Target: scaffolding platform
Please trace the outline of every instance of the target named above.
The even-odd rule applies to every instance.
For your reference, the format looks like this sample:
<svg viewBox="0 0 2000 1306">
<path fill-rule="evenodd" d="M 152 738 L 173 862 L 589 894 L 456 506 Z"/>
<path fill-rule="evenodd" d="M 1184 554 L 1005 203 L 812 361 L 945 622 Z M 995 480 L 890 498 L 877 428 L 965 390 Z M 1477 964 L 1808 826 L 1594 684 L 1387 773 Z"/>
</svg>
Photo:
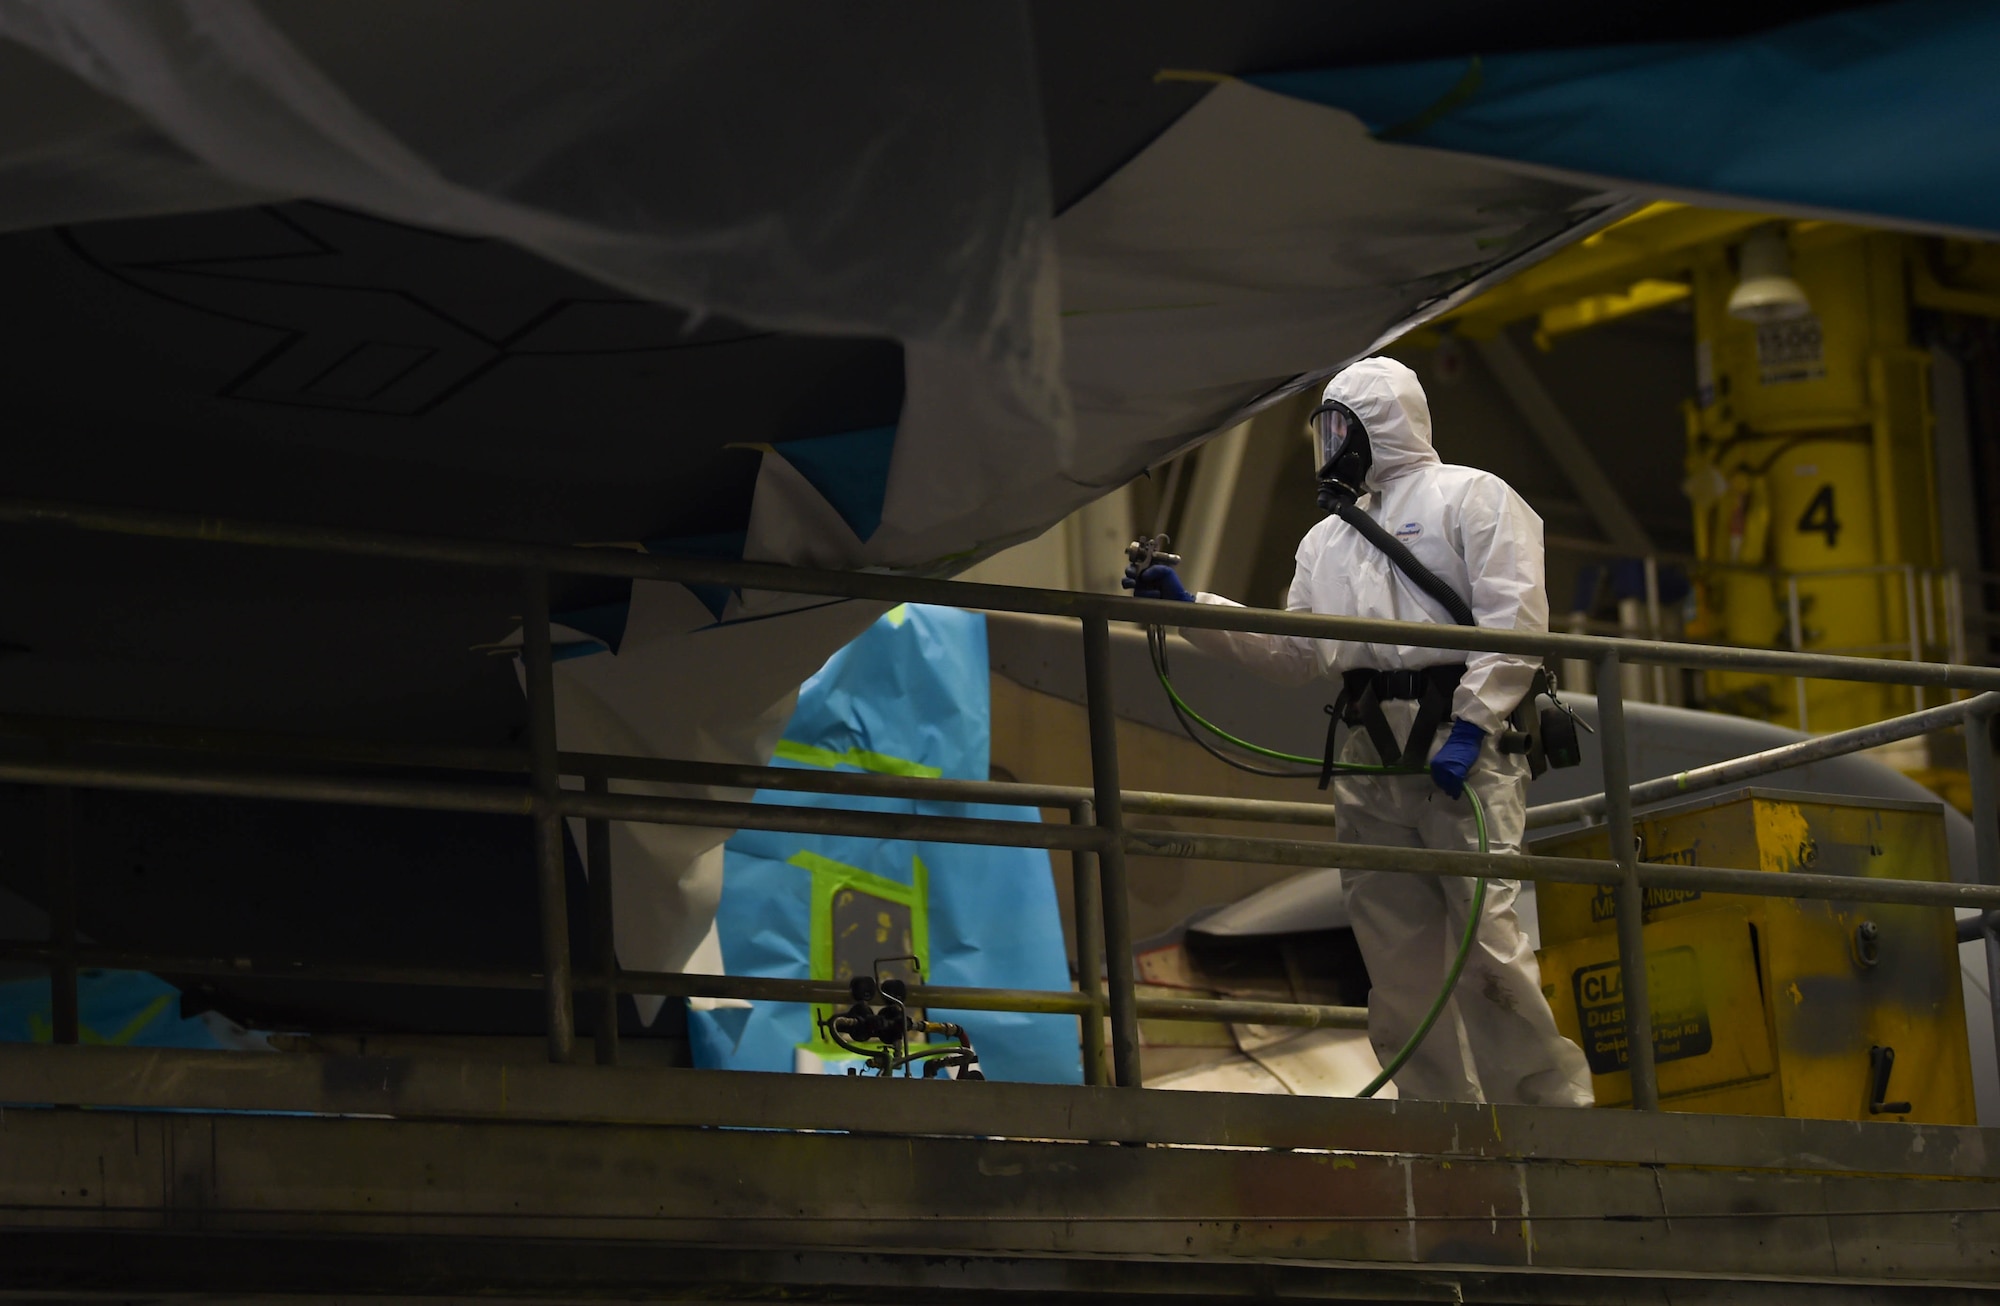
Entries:
<svg viewBox="0 0 2000 1306">
<path fill-rule="evenodd" d="M 0 781 L 45 789 L 50 937 L 0 950 L 50 973 L 53 1046 L 0 1046 L 0 1300 L 1010 1301 L 1239 1299 L 1583 1303 L 1950 1302 L 2000 1299 L 2000 1131 L 1949 1125 L 1662 1113 L 1652 1040 L 1630 1042 L 1631 1110 L 1569 1110 L 1142 1090 L 1139 1018 L 1357 1027 L 1366 1011 L 1299 1003 L 1146 997 L 1136 993 L 1126 855 L 1602 886 L 1609 896 L 1624 1017 L 1635 1030 L 1654 1023 L 1643 936 L 1647 892 L 1668 890 L 1977 911 L 1968 922 L 2000 976 L 2000 791 L 1989 741 L 2000 702 L 2000 669 L 1334 617 L 611 550 L 432 539 L 0 500 L 0 523 L 520 572 L 529 727 L 524 747 L 476 748 L 244 735 L 116 722 L 0 721 L 43 747 L 0 759 Z M 617 821 L 1064 849 L 1075 855 L 1077 991 L 913 986 L 908 1000 L 928 1010 L 1015 1010 L 1075 1016 L 1086 1087 L 658 1069 L 621 1065 L 616 1020 L 594 1021 L 592 1049 L 575 1039 L 579 998 L 608 1009 L 621 993 L 822 1003 L 848 1000 L 833 980 L 629 971 L 614 960 L 611 894 L 591 893 L 589 964 L 570 957 L 563 824 L 581 819 L 594 884 L 610 885 L 606 830 Z M 1088 787 L 842 773 L 560 751 L 554 731 L 550 575 L 660 580 L 1064 616 L 1079 620 L 1093 783 Z M 1128 825 L 1127 816 L 1242 820 L 1324 830 L 1326 805 L 1126 790 L 1119 777 L 1110 623 L 1166 624 L 1594 660 L 1603 793 L 1536 807 L 1530 826 L 1602 819 L 1604 858 L 1438 851 Z M 79 928 L 73 788 L 517 816 L 535 851 L 539 970 L 105 949 Z M 1639 858 L 1633 807 L 1754 780 L 1789 767 L 1947 728 L 1965 731 L 1975 807 L 1977 883 L 1658 863 Z M 423 988 L 540 990 L 547 1061 L 160 1050 L 84 1045 L 76 977 L 83 966 Z M 1620 683 L 1624 661 L 1972 690 L 1973 698 L 1633 784 Z M 1021 822 L 612 791 L 612 780 L 1057 808 L 1069 822 Z"/>
<path fill-rule="evenodd" d="M 1062 1087 L 396 1058 L 15 1046 L 0 1052 L 0 1300 L 408 1299 L 873 1301 L 1254 1298 L 1342 1301 L 1931 1303 L 2000 1300 L 2000 1131 L 1957 1127 Z"/>
</svg>

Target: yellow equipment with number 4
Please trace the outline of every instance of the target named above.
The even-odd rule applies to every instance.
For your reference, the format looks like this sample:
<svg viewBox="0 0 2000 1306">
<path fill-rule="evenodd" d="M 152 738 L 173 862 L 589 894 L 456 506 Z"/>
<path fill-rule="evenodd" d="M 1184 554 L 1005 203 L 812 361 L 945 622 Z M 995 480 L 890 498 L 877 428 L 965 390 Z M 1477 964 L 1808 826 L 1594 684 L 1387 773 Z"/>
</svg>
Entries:
<svg viewBox="0 0 2000 1306">
<path fill-rule="evenodd" d="M 1927 354 L 1910 346 L 1906 265 L 1919 251 L 1907 238 L 1808 222 L 1773 231 L 1789 248 L 1793 275 L 1811 303 L 1792 318 L 1761 323 L 1739 320 L 1728 308 L 1740 269 L 1716 251 L 1692 266 L 1698 399 L 1687 407 L 1689 491 L 1695 511 L 1696 553 L 1714 566 L 1701 588 L 1702 616 L 1689 633 L 1747 647 L 1787 647 L 1875 656 L 1910 653 L 1912 613 L 1938 601 L 1918 572 L 1939 562 Z M 1914 707 L 1908 689 L 1851 682 L 1791 680 L 1748 672 L 1711 672 L 1708 677 L 1710 705 L 1820 733 L 1859 726 Z"/>
<path fill-rule="evenodd" d="M 1951 1124 L 1976 1123 L 1954 920 L 1949 910 L 1836 900 L 1720 895 L 1697 890 L 1653 889 L 1646 894 L 1644 935 L 1661 1103 L 1669 1110 Z M 1950 879 L 1942 807 L 1934 803 L 1859 800 L 1752 789 L 1643 815 L 1635 820 L 1642 862 L 1935 881 Z M 1599 1106 L 1628 1106 L 1631 1094 L 1612 893 L 1608 887 L 1546 883 L 1537 890 L 1545 989 L 1560 1028 L 1582 1047 L 1592 1068 Z M 1601 859 L 1609 855 L 1601 825 L 1536 841 L 1535 853 Z"/>
</svg>

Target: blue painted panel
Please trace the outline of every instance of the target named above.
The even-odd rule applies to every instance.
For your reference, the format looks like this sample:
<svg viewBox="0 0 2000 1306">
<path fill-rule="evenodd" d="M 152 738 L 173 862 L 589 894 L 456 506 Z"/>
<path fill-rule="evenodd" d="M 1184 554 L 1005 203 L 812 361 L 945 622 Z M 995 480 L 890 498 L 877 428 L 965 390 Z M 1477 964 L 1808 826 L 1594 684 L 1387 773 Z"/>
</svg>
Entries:
<svg viewBox="0 0 2000 1306">
<path fill-rule="evenodd" d="M 1733 40 L 1559 51 L 1258 75 L 1245 79 L 1272 91 L 1349 110 L 1381 137 L 1660 186 L 2000 232 L 2000 15 L 2000 7 L 1983 0 L 1908 0 L 1834 14 Z"/>
<path fill-rule="evenodd" d="M 940 984 L 1068 990 L 1070 979 L 1048 853 L 1032 850 L 742 831 L 729 840 L 718 924 L 728 973 L 810 979 L 813 873 L 793 861 L 801 851 L 903 885 L 913 884 L 917 859 L 926 867 L 930 981 Z M 910 605 L 887 614 L 804 685 L 776 764 L 982 778 L 989 776 L 990 706 L 985 622 L 979 614 Z M 964 1024 L 991 1079 L 1080 1082 L 1078 1022 L 1072 1017 L 941 1011 L 932 1015 Z M 814 1041 L 810 1007 L 760 1002 L 753 1009 L 689 1013 L 697 1065 L 791 1072 L 797 1046 Z M 1032 821 L 1040 818 L 1033 808 L 940 804 L 785 793 L 759 796 L 759 801 Z"/>
<path fill-rule="evenodd" d="M 881 524 L 897 428 L 883 427 L 781 443 L 772 446 L 833 506 L 861 541 L 867 541 Z"/>
</svg>

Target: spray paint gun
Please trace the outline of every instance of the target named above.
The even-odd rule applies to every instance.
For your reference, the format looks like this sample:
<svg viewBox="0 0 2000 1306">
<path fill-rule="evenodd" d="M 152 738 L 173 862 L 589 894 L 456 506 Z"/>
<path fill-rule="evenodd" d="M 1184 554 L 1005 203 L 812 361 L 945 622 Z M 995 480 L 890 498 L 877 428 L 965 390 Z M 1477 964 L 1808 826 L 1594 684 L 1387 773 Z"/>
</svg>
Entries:
<svg viewBox="0 0 2000 1306">
<path fill-rule="evenodd" d="M 1128 544 L 1126 550 L 1128 565 L 1124 577 L 1123 588 L 1133 589 L 1146 570 L 1155 566 L 1178 568 L 1183 564 L 1182 556 L 1167 551 L 1172 541 L 1167 534 L 1143 536 Z"/>
</svg>

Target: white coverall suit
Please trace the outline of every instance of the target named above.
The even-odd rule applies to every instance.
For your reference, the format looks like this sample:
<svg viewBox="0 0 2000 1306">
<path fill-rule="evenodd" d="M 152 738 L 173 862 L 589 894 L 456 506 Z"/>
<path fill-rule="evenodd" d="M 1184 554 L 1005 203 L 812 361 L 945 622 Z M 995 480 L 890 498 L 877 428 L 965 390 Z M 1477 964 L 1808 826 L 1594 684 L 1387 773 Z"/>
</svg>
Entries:
<svg viewBox="0 0 2000 1306">
<path fill-rule="evenodd" d="M 1371 357 L 1335 376 L 1324 396 L 1347 405 L 1366 427 L 1373 453 L 1361 507 L 1403 542 L 1427 567 L 1467 598 L 1479 626 L 1537 631 L 1548 628 L 1541 520 L 1503 480 L 1481 470 L 1442 464 L 1432 447 L 1428 403 L 1413 371 L 1392 359 Z M 1395 1079 L 1399 1094 L 1408 1098 L 1589 1106 L 1594 1094 L 1582 1051 L 1558 1032 L 1540 986 L 1539 966 L 1514 913 L 1519 881 L 1494 879 L 1489 886 L 1476 942 L 1450 1006 Z M 1494 742 L 1531 684 L 1537 662 L 1509 655 L 1189 629 L 1185 638 L 1273 680 L 1295 686 L 1360 668 L 1406 669 L 1466 661 L 1450 712 L 1488 734 L 1467 781 L 1485 803 L 1492 851 L 1519 853 L 1525 828 L 1526 758 L 1498 753 Z M 1346 871 L 1343 875 L 1351 921 L 1371 977 L 1370 1039 L 1384 1064 L 1402 1047 L 1434 1000 L 1463 933 L 1474 885 L 1470 880 L 1391 872 Z M 1328 516 L 1301 540 L 1287 605 L 1291 611 L 1452 624 L 1451 615 L 1407 578 L 1380 549 L 1336 516 Z M 1337 840 L 1344 842 L 1454 850 L 1478 847 L 1470 804 L 1447 796 L 1429 776 L 1336 775 Z M 1380 760 L 1364 729 L 1345 732 L 1339 759 L 1374 764 Z M 1398 699 L 1382 705 L 1397 739 L 1405 739 L 1419 704 Z M 1433 753 L 1450 732 L 1446 720 L 1429 747 Z M 1228 605 L 1231 600 L 1200 593 L 1196 601 Z"/>
</svg>

